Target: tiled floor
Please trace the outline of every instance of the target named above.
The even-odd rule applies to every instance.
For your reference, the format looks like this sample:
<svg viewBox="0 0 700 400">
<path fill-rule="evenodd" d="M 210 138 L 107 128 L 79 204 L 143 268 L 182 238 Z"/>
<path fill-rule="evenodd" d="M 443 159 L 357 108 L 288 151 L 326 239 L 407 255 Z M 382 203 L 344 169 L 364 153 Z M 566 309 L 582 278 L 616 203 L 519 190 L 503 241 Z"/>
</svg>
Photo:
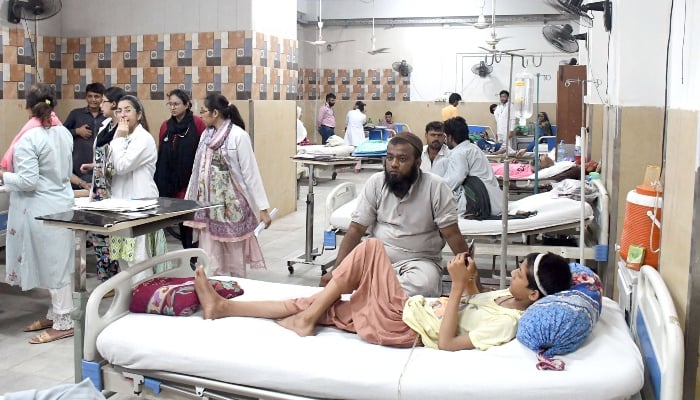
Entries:
<svg viewBox="0 0 700 400">
<path fill-rule="evenodd" d="M 18 288 L 0 283 L 0 394 L 27 389 L 42 389 L 65 383 L 73 383 L 73 338 L 45 344 L 33 345 L 26 342 L 36 333 L 22 333 L 22 327 L 34 320 L 44 316 L 49 303 L 48 292 L 38 289 L 22 293 Z M 317 285 L 320 278 L 320 267 L 309 265 L 296 264 L 293 276 L 287 271 L 287 261 L 301 254 L 304 248 L 307 187 L 304 180 L 300 189 L 296 212 L 275 220 L 270 228 L 260 235 L 260 240 L 267 265 L 267 270 L 250 270 L 248 278 L 303 285 Z M 371 166 L 358 174 L 351 172 L 340 172 L 335 180 L 330 180 L 329 173 L 321 171 L 318 185 L 314 187 L 315 196 L 314 245 L 320 246 L 327 223 L 324 211 L 325 197 L 340 182 L 355 182 L 360 187 L 372 173 L 377 172 L 377 166 Z M 88 259 L 88 290 L 93 289 L 97 285 L 94 270 L 90 271 L 90 265 L 94 266 L 94 260 Z M 0 282 L 4 282 L 5 273 L 4 262 L 4 251 L 0 251 Z M 169 247 L 174 250 L 180 248 L 179 242 L 169 236 Z"/>
</svg>

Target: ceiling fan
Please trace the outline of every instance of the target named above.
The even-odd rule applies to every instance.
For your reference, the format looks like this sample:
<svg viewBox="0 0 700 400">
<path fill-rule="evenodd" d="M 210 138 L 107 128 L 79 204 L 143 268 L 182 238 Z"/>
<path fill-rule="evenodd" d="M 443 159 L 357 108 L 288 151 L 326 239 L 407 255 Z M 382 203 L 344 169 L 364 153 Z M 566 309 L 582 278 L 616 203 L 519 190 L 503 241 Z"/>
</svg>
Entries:
<svg viewBox="0 0 700 400">
<path fill-rule="evenodd" d="M 482 3 L 480 15 L 478 16 L 477 20 L 478 21 L 471 25 L 478 29 L 484 29 L 488 28 L 491 24 L 487 22 L 486 21 L 484 13 L 484 9 L 486 0 L 484 0 Z M 492 16 L 491 21 L 493 22 L 495 18 L 495 12 L 493 11 L 495 8 L 495 0 L 492 3 Z"/>
<path fill-rule="evenodd" d="M 495 9 L 496 7 L 495 0 L 492 0 L 492 16 L 490 25 L 492 29 L 490 37 L 485 40 L 486 44 L 489 44 L 490 48 L 480 46 L 478 47 L 488 52 L 495 53 L 508 52 L 524 50 L 525 49 L 519 49 L 499 50 L 495 48 L 501 40 L 508 38 L 508 37 L 501 36 L 499 37 L 496 32 L 495 15 Z M 482 9 L 482 16 L 483 14 L 483 7 Z"/>
<path fill-rule="evenodd" d="M 318 39 L 314 41 L 305 40 L 306 43 L 319 47 L 326 46 L 326 47 L 341 43 L 356 41 L 352 39 L 348 40 L 332 41 L 328 41 L 324 40 L 322 34 L 323 24 L 321 12 L 322 12 L 322 0 L 319 0 L 319 19 L 317 24 L 318 28 Z"/>
<path fill-rule="evenodd" d="M 387 53 L 390 48 L 384 47 L 377 49 L 376 47 L 375 26 L 375 20 L 373 16 L 372 18 L 372 31 L 371 44 L 371 48 L 367 53 L 371 55 L 374 55 L 382 53 Z"/>
</svg>

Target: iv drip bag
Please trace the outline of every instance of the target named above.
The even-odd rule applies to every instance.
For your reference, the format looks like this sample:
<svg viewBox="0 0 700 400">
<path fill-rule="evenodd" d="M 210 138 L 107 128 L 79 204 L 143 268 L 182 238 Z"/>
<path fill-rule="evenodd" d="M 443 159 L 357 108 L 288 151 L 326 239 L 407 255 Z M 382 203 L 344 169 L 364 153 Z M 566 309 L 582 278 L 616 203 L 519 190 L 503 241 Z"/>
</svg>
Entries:
<svg viewBox="0 0 700 400">
<path fill-rule="evenodd" d="M 519 119 L 519 125 L 524 126 L 527 124 L 526 120 L 532 116 L 533 112 L 534 90 L 534 79 L 532 75 L 526 71 L 522 71 L 516 75 L 513 85 L 513 96 L 514 116 Z"/>
</svg>

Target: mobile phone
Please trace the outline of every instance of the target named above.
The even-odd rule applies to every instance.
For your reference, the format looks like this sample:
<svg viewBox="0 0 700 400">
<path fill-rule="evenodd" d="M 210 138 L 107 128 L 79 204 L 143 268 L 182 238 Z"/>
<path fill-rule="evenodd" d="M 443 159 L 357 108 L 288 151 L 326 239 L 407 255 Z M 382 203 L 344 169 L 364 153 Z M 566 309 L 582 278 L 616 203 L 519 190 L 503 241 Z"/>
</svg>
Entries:
<svg viewBox="0 0 700 400">
<path fill-rule="evenodd" d="M 471 239 L 467 241 L 468 249 L 467 255 L 470 257 L 473 257 L 475 241 L 474 239 Z"/>
</svg>

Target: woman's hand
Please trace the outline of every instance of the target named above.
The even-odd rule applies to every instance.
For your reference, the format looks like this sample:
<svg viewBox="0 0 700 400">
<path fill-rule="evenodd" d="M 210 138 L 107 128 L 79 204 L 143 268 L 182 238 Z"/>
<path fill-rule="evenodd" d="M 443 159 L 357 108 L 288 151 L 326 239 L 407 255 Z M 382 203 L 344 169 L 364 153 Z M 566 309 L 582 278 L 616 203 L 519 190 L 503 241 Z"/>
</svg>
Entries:
<svg viewBox="0 0 700 400">
<path fill-rule="evenodd" d="M 472 257 L 467 257 L 466 253 L 458 253 L 448 264 L 448 272 L 454 283 L 459 283 L 465 286 L 475 282 L 478 275 L 478 270 Z"/>
<path fill-rule="evenodd" d="M 266 229 L 271 225 L 271 221 L 272 221 L 270 216 L 268 210 L 261 210 L 259 215 L 259 219 L 263 222 L 265 223 L 265 229 Z"/>
<path fill-rule="evenodd" d="M 129 127 L 126 118 L 120 118 L 117 127 L 115 134 L 116 137 L 126 137 L 129 133 Z"/>
<path fill-rule="evenodd" d="M 80 166 L 80 172 L 82 173 L 86 173 L 94 169 L 95 167 L 95 163 L 85 163 Z"/>
</svg>

